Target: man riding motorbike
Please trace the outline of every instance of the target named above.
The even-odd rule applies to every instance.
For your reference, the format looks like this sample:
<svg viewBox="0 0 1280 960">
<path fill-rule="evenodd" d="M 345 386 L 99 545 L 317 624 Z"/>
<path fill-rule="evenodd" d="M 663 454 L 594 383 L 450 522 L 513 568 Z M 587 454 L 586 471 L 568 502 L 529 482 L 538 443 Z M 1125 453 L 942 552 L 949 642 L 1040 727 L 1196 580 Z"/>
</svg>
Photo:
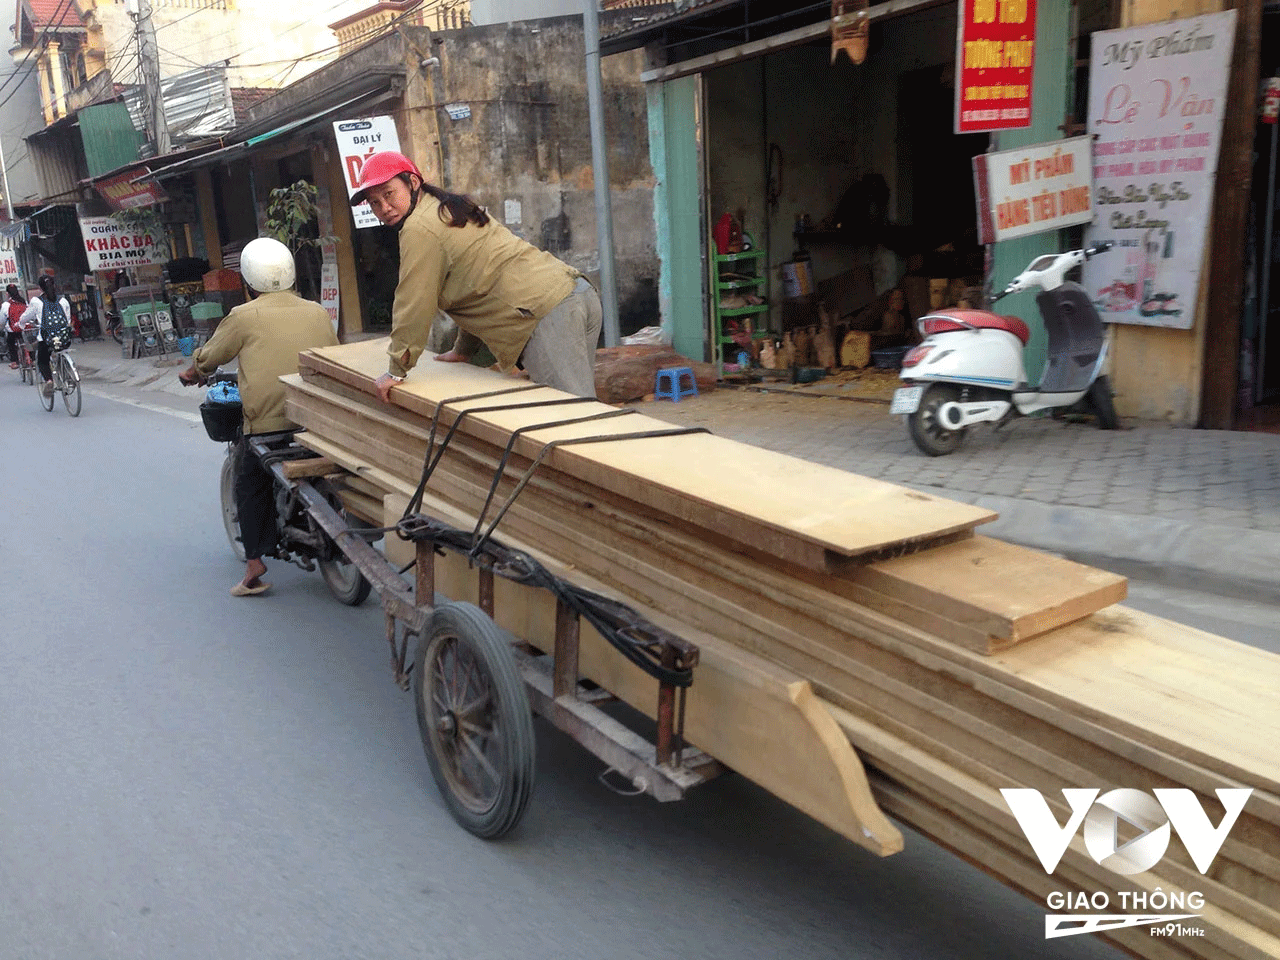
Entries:
<svg viewBox="0 0 1280 960">
<path fill-rule="evenodd" d="M 240 465 L 235 484 L 235 496 L 246 562 L 244 578 L 230 590 L 233 597 L 263 594 L 271 585 L 262 579 L 267 569 L 263 558 L 277 547 L 277 522 L 272 476 L 251 451 L 249 437 L 292 433 L 298 427 L 285 417 L 285 391 L 279 376 L 297 373 L 299 351 L 338 344 L 328 313 L 317 303 L 300 298 L 293 289 L 296 275 L 293 256 L 285 245 L 271 238 L 257 238 L 246 245 L 241 254 L 240 271 L 254 299 L 233 309 L 219 324 L 212 338 L 194 352 L 192 365 L 178 375 L 184 386 L 200 383 L 221 365 L 238 358 L 238 380 L 243 412 Z"/>
</svg>

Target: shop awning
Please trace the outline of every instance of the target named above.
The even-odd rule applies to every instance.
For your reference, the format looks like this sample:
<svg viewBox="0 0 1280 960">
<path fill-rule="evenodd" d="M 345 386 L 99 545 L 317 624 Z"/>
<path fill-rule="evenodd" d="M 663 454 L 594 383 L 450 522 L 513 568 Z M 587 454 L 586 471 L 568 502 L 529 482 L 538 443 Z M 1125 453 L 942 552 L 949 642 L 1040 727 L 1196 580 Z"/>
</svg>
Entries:
<svg viewBox="0 0 1280 960">
<path fill-rule="evenodd" d="M 695 5 L 667 15 L 654 17 L 633 28 L 601 38 L 601 51 L 605 56 L 653 44 L 663 48 L 667 65 L 642 72 L 641 77 L 644 82 L 664 81 L 699 73 L 714 67 L 813 42 L 830 34 L 831 2 L 796 4 L 739 0 L 695 0 Z M 887 0 L 872 4 L 865 12 L 871 20 L 904 14 L 920 8 L 945 4 L 954 0 Z"/>
</svg>

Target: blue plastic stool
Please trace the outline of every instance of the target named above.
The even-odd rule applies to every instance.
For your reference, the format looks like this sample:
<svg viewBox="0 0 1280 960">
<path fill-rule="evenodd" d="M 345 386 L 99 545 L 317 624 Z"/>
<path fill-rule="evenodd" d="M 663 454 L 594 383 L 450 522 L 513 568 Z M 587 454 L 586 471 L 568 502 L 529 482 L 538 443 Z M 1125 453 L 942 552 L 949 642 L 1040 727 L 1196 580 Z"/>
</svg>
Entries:
<svg viewBox="0 0 1280 960">
<path fill-rule="evenodd" d="M 695 377 L 691 368 L 686 366 L 664 368 L 657 370 L 655 388 L 655 399 L 669 398 L 674 402 L 679 402 L 682 397 L 699 395 Z M 683 384 L 687 377 L 687 387 Z"/>
</svg>

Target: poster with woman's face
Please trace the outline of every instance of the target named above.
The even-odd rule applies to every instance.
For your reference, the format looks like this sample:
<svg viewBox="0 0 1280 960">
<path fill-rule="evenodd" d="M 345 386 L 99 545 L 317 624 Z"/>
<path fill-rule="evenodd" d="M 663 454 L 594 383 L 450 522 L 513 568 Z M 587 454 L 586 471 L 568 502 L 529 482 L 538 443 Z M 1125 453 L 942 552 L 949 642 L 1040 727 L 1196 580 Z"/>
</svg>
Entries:
<svg viewBox="0 0 1280 960">
<path fill-rule="evenodd" d="M 1088 132 L 1093 135 L 1094 221 L 1088 232 L 1088 243 L 1111 240 L 1114 249 L 1087 262 L 1083 281 L 1104 321 L 1189 329 L 1192 325 L 1202 277 L 1202 260 L 1207 240 L 1237 12 L 1231 10 L 1206 16 L 1095 33 L 1092 38 Z"/>
</svg>

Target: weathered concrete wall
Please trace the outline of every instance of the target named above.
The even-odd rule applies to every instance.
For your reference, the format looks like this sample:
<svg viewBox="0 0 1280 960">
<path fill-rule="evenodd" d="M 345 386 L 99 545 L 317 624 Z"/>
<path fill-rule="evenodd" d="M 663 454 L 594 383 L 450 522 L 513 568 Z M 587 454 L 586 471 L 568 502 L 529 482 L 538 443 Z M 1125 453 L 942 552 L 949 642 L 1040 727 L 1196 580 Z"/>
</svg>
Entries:
<svg viewBox="0 0 1280 960">
<path fill-rule="evenodd" d="M 447 189 L 473 196 L 517 235 L 556 255 L 598 281 L 599 256 L 581 17 L 564 17 L 528 23 L 503 24 L 436 33 L 420 28 L 404 31 L 409 41 L 405 106 L 410 117 L 401 126 L 407 151 Z M 621 333 L 658 323 L 657 268 L 653 214 L 654 177 L 649 161 L 645 92 L 640 79 L 641 51 L 604 59 L 603 86 Z M 439 65 L 420 66 L 422 52 L 439 58 Z M 413 114 L 434 112 L 435 124 Z"/>
</svg>

